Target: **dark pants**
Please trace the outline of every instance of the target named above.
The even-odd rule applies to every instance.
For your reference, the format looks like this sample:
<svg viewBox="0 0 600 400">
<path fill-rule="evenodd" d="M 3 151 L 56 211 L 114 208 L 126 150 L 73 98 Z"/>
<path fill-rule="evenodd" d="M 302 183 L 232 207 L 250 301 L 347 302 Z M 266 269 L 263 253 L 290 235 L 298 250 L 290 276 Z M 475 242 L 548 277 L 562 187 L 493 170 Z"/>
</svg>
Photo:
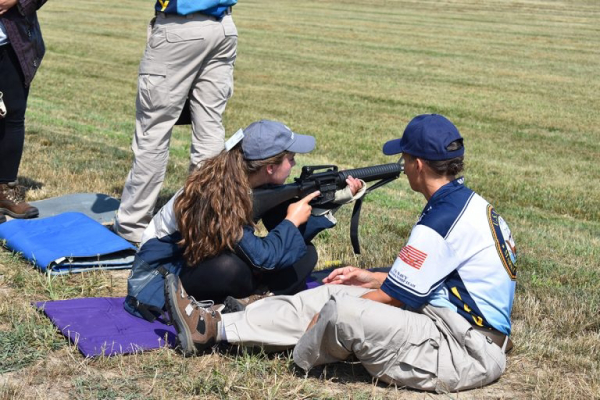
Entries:
<svg viewBox="0 0 600 400">
<path fill-rule="evenodd" d="M 308 244 L 307 249 L 307 254 L 292 266 L 274 271 L 263 271 L 251 267 L 234 254 L 228 252 L 209 260 L 204 261 L 194 268 L 183 267 L 180 274 L 182 284 L 187 293 L 197 300 L 213 300 L 217 304 L 222 303 L 227 296 L 231 296 L 235 298 L 243 298 L 255 293 L 260 288 L 264 288 L 278 295 L 292 295 L 306 289 L 306 280 L 316 265 L 318 258 L 317 252 L 313 244 Z"/>
<path fill-rule="evenodd" d="M 6 183 L 16 181 L 21 158 L 23 151 L 25 128 L 25 115 L 29 90 L 24 84 L 24 78 L 15 53 L 11 45 L 0 46 L 0 90 L 3 94 L 3 100 L 7 109 L 7 114 L 4 119 L 0 119 L 0 183 Z"/>
</svg>

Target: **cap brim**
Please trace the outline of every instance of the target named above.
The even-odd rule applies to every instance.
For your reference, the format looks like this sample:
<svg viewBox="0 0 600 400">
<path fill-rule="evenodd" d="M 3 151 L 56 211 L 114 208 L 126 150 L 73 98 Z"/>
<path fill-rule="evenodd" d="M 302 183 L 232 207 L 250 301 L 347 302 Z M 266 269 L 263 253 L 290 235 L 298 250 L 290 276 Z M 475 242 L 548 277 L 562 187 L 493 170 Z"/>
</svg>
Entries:
<svg viewBox="0 0 600 400">
<path fill-rule="evenodd" d="M 382 150 L 385 155 L 393 155 L 398 154 L 403 152 L 403 151 L 401 144 L 400 145 L 401 139 L 394 139 L 385 143 Z"/>
<path fill-rule="evenodd" d="M 286 150 L 290 152 L 299 153 L 308 153 L 315 149 L 316 141 L 314 137 L 307 135 L 303 135 L 294 133 L 295 136 L 294 141 Z"/>
</svg>

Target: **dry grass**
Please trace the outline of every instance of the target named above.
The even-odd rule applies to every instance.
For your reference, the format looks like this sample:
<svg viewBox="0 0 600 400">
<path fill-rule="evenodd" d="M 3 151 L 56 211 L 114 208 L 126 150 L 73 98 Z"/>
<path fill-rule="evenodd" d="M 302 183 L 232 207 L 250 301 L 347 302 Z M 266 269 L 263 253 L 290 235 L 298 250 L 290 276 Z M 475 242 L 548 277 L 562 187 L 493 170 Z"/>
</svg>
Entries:
<svg viewBox="0 0 600 400">
<path fill-rule="evenodd" d="M 242 0 L 234 9 L 240 35 L 234 94 L 225 115 L 226 131 L 231 133 L 259 118 L 280 119 L 299 132 L 316 134 L 317 150 L 299 159 L 301 164 L 332 163 L 347 168 L 391 162 L 379 152 L 383 141 L 398 136 L 409 119 L 418 113 L 439 112 L 456 122 L 467 141 L 467 184 L 491 201 L 512 227 L 519 248 L 519 280 L 513 314 L 513 338 L 516 344 L 504 376 L 492 386 L 457 394 L 434 395 L 376 384 L 359 364 L 337 364 L 314 370 L 305 378 L 286 354 L 269 355 L 228 352 L 188 359 L 169 349 L 128 356 L 85 360 L 30 304 L 34 301 L 95 296 L 124 296 L 127 272 L 96 272 L 48 279 L 7 251 L 0 251 L 0 398 L 47 399 L 245 398 L 570 399 L 600 398 L 600 226 L 599 111 L 600 7 L 597 1 L 474 1 L 283 1 Z M 119 196 L 131 159 L 129 147 L 134 126 L 136 75 L 145 40 L 145 27 L 152 14 L 150 3 L 142 0 L 116 1 L 65 0 L 46 4 L 39 15 L 49 51 L 31 90 L 21 180 L 30 187 L 28 195 L 31 200 L 77 192 L 99 192 Z M 339 227 L 317 238 L 321 267 L 348 263 L 365 267 L 388 265 L 403 244 L 424 202 L 402 179 L 371 195 L 364 206 L 360 231 L 363 255 L 353 255 L 348 239 L 349 209 L 338 213 Z M 180 127 L 174 133 L 169 167 L 162 195 L 165 200 L 181 185 L 188 167 L 189 127 Z"/>
</svg>

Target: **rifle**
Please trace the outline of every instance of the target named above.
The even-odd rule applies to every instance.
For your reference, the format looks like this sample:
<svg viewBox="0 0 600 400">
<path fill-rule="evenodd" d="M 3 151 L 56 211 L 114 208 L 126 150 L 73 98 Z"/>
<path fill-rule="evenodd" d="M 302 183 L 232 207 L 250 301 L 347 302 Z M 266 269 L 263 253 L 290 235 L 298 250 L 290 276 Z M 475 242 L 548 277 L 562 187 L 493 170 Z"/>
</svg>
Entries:
<svg viewBox="0 0 600 400">
<path fill-rule="evenodd" d="M 270 188 L 258 188 L 253 191 L 253 206 L 254 218 L 258 220 L 264 213 L 282 203 L 290 200 L 302 198 L 315 191 L 320 191 L 320 195 L 310 202 L 311 206 L 316 206 L 320 208 L 332 208 L 336 206 L 333 202 L 336 191 L 347 187 L 346 180 L 349 176 L 368 182 L 378 181 L 366 189 L 365 195 L 378 188 L 398 178 L 403 171 L 403 163 L 399 162 L 372 166 L 349 170 L 339 171 L 336 165 L 304 166 L 299 178 L 295 178 L 295 182 Z M 351 240 L 355 254 L 360 254 L 360 247 L 358 241 L 358 224 L 362 202 L 362 198 L 356 201 L 352 215 L 351 226 Z"/>
</svg>

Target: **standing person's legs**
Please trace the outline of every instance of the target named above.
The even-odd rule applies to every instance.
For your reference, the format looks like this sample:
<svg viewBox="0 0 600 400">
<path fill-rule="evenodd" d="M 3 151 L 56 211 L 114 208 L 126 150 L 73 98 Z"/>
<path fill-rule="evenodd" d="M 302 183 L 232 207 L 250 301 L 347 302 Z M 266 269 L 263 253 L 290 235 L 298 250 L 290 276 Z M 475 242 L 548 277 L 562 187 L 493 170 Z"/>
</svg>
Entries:
<svg viewBox="0 0 600 400">
<path fill-rule="evenodd" d="M 29 88 L 24 86 L 24 78 L 15 53 L 10 45 L 0 46 L 0 92 L 2 92 L 2 100 L 6 108 L 6 115 L 0 119 L 0 213 L 10 215 L 15 218 L 30 218 L 38 215 L 38 210 L 24 201 L 23 194 L 16 183 L 21 159 L 23 151 L 25 131 L 25 117 Z"/>
<path fill-rule="evenodd" d="M 241 312 L 222 315 L 222 327 L 225 333 L 226 341 L 233 344 L 248 346 L 263 346 L 268 352 L 293 347 L 304 333 L 313 316 L 318 313 L 331 296 L 340 293 L 347 294 L 347 298 L 359 297 L 371 290 L 369 289 L 340 285 L 324 285 L 317 288 L 303 291 L 293 296 L 274 296 L 261 299 L 247 306 L 245 311 Z"/>
<path fill-rule="evenodd" d="M 29 89 L 24 86 L 23 75 L 19 66 L 17 57 L 10 45 L 0 47 L 0 82 L 0 90 L 3 94 L 3 100 L 7 110 L 7 114 L 4 118 L 0 118 L 0 183 L 7 183 L 16 181 L 21 158 L 23 150 L 25 129 L 25 114 L 26 110 L 28 93 Z"/>
<path fill-rule="evenodd" d="M 222 122 L 222 117 L 228 101 L 233 94 L 234 86 L 233 72 L 237 48 L 237 30 L 231 15 L 226 15 L 220 22 L 220 28 L 216 30 L 212 38 L 214 42 L 211 53 L 206 58 L 199 72 L 195 78 L 189 95 L 192 126 L 192 139 L 190 151 L 190 170 L 206 159 L 217 155 L 224 147 L 225 132 Z"/>
<path fill-rule="evenodd" d="M 127 240 L 139 242 L 143 231 L 152 218 L 153 210 L 164 179 L 169 155 L 169 145 L 172 129 L 180 114 L 193 83 L 206 60 L 210 58 L 215 43 L 224 36 L 219 30 L 220 23 L 213 18 L 199 14 L 191 18 L 179 16 L 158 16 L 149 39 L 144 56 L 140 64 L 136 105 L 136 129 L 132 146 L 134 161 L 125 184 L 120 206 L 115 223 L 115 231 Z"/>
</svg>

